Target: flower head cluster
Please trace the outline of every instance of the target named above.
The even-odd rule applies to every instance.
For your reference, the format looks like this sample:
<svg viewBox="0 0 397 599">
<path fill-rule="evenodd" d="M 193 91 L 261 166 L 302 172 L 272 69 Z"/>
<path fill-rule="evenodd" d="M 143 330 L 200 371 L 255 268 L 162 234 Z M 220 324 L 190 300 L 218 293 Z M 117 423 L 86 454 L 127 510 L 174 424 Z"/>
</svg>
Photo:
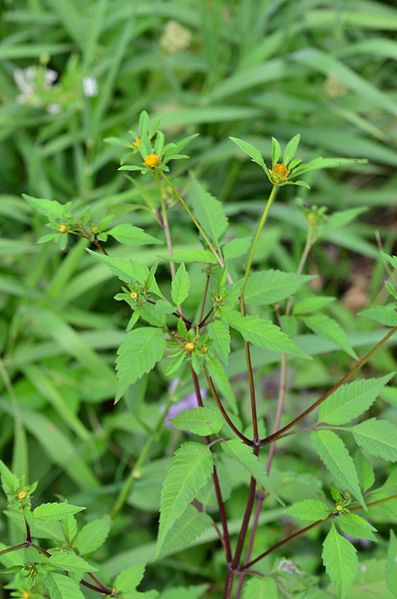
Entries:
<svg viewBox="0 0 397 599">
<path fill-rule="evenodd" d="M 276 186 L 293 185 L 297 185 L 309 187 L 305 182 L 295 180 L 299 174 L 305 172 L 301 159 L 294 158 L 300 142 L 300 135 L 296 134 L 286 145 L 283 155 L 280 144 L 275 138 L 272 138 L 272 167 L 268 168 L 263 159 L 261 152 L 251 144 L 238 138 L 230 138 L 241 150 L 250 156 L 250 158 L 264 170 L 271 183 Z"/>
<path fill-rule="evenodd" d="M 66 109 L 79 109 L 83 108 L 82 96 L 89 97 L 97 96 L 98 90 L 97 80 L 91 76 L 82 77 L 81 66 L 75 56 L 70 59 L 61 77 L 52 69 L 46 67 L 49 57 L 45 56 L 40 64 L 36 66 L 30 66 L 24 69 L 16 69 L 13 74 L 16 85 L 20 93 L 17 97 L 17 103 L 34 108 L 45 108 L 49 114 L 56 115 Z"/>
<path fill-rule="evenodd" d="M 24 69 L 16 69 L 13 74 L 15 82 L 20 93 L 15 100 L 20 104 L 37 108 L 42 106 L 44 103 L 44 92 L 50 89 L 58 78 L 56 71 L 42 67 L 31 66 Z"/>
<path fill-rule="evenodd" d="M 122 157 L 120 171 L 139 171 L 143 174 L 150 172 L 162 171 L 166 172 L 170 171 L 167 165 L 171 160 L 185 159 L 189 157 L 181 153 L 182 149 L 197 135 L 192 135 L 183 139 L 177 143 L 165 143 L 165 137 L 163 132 L 159 128 L 159 119 L 151 120 L 146 111 L 143 111 L 140 116 L 137 130 L 129 130 L 132 141 L 128 141 L 124 139 L 111 137 L 104 140 L 108 143 L 125 148 L 127 151 Z"/>
<path fill-rule="evenodd" d="M 98 92 L 98 86 L 97 79 L 94 77 L 90 76 L 88 77 L 84 77 L 82 80 L 82 84 L 83 92 L 84 96 L 89 97 L 93 97 L 97 96 Z"/>
<path fill-rule="evenodd" d="M 196 328 L 188 329 L 182 319 L 179 319 L 176 331 L 172 335 L 173 341 L 169 343 L 169 347 L 173 350 L 168 356 L 171 362 L 166 374 L 168 376 L 175 372 L 182 364 L 186 359 L 190 360 L 193 368 L 197 374 L 200 372 L 203 364 L 208 354 L 209 350 L 210 338 L 206 335 L 200 335 L 200 333 Z"/>
<path fill-rule="evenodd" d="M 331 493 L 335 503 L 334 513 L 337 515 L 344 514 L 349 512 L 349 506 L 351 503 L 351 496 L 349 492 L 347 491 L 340 492 L 334 485 L 331 489 Z"/>
<path fill-rule="evenodd" d="M 368 161 L 361 159 L 327 158 L 320 157 L 305 163 L 299 158 L 295 158 L 300 142 L 300 136 L 298 133 L 288 141 L 283 153 L 279 142 L 274 138 L 272 138 L 272 167 L 268 168 L 259 149 L 247 141 L 238 138 L 230 137 L 231 141 L 236 145 L 256 163 L 263 169 L 272 185 L 279 187 L 287 185 L 294 185 L 311 188 L 305 181 L 299 180 L 300 176 L 310 171 L 353 164 L 364 164 Z"/>
<path fill-rule="evenodd" d="M 190 30 L 184 27 L 174 20 L 171 20 L 166 23 L 164 32 L 161 38 L 160 43 L 163 49 L 169 54 L 173 54 L 188 48 L 191 42 L 192 34 Z"/>
<path fill-rule="evenodd" d="M 40 198 L 36 198 L 23 194 L 25 201 L 35 210 L 47 219 L 46 227 L 51 231 L 39 238 L 38 243 L 42 244 L 53 241 L 59 245 L 61 250 L 64 250 L 67 246 L 69 235 L 73 235 L 85 238 L 91 241 L 105 239 L 107 234 L 103 232 L 108 228 L 110 222 L 114 219 L 114 215 L 108 215 L 104 217 L 99 213 L 97 218 L 96 209 L 73 210 L 73 206 L 71 202 L 62 204 L 55 200 L 49 200 Z"/>
</svg>

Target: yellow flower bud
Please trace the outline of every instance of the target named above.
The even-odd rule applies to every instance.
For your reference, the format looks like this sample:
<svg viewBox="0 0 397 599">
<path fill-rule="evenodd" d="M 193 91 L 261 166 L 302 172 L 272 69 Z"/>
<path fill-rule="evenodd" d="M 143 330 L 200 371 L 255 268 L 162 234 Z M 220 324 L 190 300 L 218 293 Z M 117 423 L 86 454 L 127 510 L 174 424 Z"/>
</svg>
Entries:
<svg viewBox="0 0 397 599">
<path fill-rule="evenodd" d="M 20 490 L 17 495 L 17 499 L 21 501 L 23 501 L 27 496 L 27 495 L 26 491 L 22 490 Z"/>
<path fill-rule="evenodd" d="M 307 214 L 307 219 L 309 223 L 309 224 L 313 225 L 317 223 L 317 217 L 315 213 L 311 212 Z"/>
<path fill-rule="evenodd" d="M 344 511 L 344 506 L 341 504 L 336 504 L 335 509 L 336 507 L 336 511 L 340 513 Z"/>
<path fill-rule="evenodd" d="M 135 148 L 139 149 L 139 148 L 141 145 L 142 139 L 140 138 L 135 139 L 132 143 L 132 144 Z"/>
<path fill-rule="evenodd" d="M 289 171 L 286 165 L 279 163 L 274 166 L 270 171 L 270 175 L 272 179 L 272 181 L 276 183 L 280 183 L 285 181 L 287 180 L 289 175 Z"/>
<path fill-rule="evenodd" d="M 21 599 L 31 599 L 31 595 L 32 596 L 30 592 L 26 591 L 24 591 L 21 596 Z"/>
<path fill-rule="evenodd" d="M 68 229 L 67 225 L 63 224 L 59 224 L 58 227 L 58 232 L 63 233 L 61 234 L 67 233 Z"/>
<path fill-rule="evenodd" d="M 149 154 L 144 160 L 144 164 L 146 167 L 154 169 L 156 167 L 160 164 L 160 157 L 155 154 Z"/>
<path fill-rule="evenodd" d="M 133 301 L 136 301 L 138 297 L 138 292 L 134 290 L 132 292 L 131 290 L 130 296 Z"/>
<path fill-rule="evenodd" d="M 195 343 L 190 341 L 189 341 L 184 344 L 184 348 L 186 352 L 191 353 L 194 351 L 195 347 Z"/>
<path fill-rule="evenodd" d="M 200 353 L 206 354 L 208 352 L 208 348 L 205 344 L 204 346 L 202 346 L 200 351 L 202 352 Z"/>
</svg>

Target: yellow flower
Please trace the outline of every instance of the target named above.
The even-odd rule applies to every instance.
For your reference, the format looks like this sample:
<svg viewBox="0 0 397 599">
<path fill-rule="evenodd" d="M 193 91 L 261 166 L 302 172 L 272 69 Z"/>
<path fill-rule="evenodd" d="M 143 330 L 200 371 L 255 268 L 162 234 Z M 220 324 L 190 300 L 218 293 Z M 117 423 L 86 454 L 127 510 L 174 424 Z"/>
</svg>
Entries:
<svg viewBox="0 0 397 599">
<path fill-rule="evenodd" d="M 130 296 L 133 301 L 137 300 L 138 296 L 138 294 L 134 289 L 132 292 L 131 290 Z"/>
<path fill-rule="evenodd" d="M 58 227 L 58 232 L 63 233 L 61 234 L 67 233 L 68 229 L 67 225 L 63 224 L 59 224 Z"/>
<path fill-rule="evenodd" d="M 274 166 L 270 171 L 271 178 L 274 183 L 279 183 L 283 182 L 287 180 L 289 175 L 289 171 L 286 165 L 279 163 Z"/>
<path fill-rule="evenodd" d="M 344 511 L 344 507 L 343 505 L 338 503 L 337 505 L 336 503 L 335 509 L 336 507 L 336 511 L 340 513 Z"/>
<path fill-rule="evenodd" d="M 30 599 L 32 595 L 31 594 L 30 592 L 26 591 L 24 591 L 21 596 L 21 599 Z"/>
<path fill-rule="evenodd" d="M 184 348 L 186 352 L 191 353 L 194 351 L 195 347 L 195 343 L 190 341 L 189 341 L 184 344 Z"/>
<path fill-rule="evenodd" d="M 155 154 L 149 154 L 144 160 L 144 164 L 146 167 L 154 169 L 156 167 L 160 164 L 160 157 Z"/>
<path fill-rule="evenodd" d="M 27 496 L 27 492 L 23 490 L 20 490 L 17 495 L 17 499 L 21 501 L 23 501 Z"/>
<path fill-rule="evenodd" d="M 142 142 L 141 138 L 138 138 L 134 140 L 132 144 L 134 147 L 138 149 L 141 145 L 141 140 Z"/>
</svg>

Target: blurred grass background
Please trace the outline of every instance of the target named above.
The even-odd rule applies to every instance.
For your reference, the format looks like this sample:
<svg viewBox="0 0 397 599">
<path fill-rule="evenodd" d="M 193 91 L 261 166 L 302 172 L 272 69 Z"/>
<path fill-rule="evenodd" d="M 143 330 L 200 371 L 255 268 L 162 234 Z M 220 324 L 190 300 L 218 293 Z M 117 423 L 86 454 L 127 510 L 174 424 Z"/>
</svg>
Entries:
<svg viewBox="0 0 397 599">
<path fill-rule="evenodd" d="M 2 3 L 0 58 L 0 332 L 2 397 L 0 401 L 0 452 L 30 479 L 39 479 L 43 498 L 58 492 L 96 512 L 105 514 L 158 411 L 158 403 L 143 403 L 144 385 L 134 387 L 123 403 L 113 410 L 113 359 L 127 320 L 127 311 L 111 300 L 118 287 L 104 267 L 96 265 L 86 254 L 84 241 L 73 244 L 66 255 L 51 247 L 35 245 L 44 225 L 21 198 L 21 193 L 107 210 L 146 227 L 153 219 L 143 208 L 142 193 L 151 198 L 152 188 L 135 186 L 117 170 L 120 152 L 102 141 L 109 136 L 123 136 L 135 126 L 141 109 L 162 117 L 162 127 L 171 139 L 196 131 L 201 134 L 190 147 L 191 160 L 177 167 L 179 176 L 189 167 L 205 180 L 210 190 L 225 203 L 236 236 L 248 235 L 267 191 L 262 172 L 242 158 L 227 136 L 240 136 L 257 145 L 269 159 L 271 135 L 285 143 L 294 133 L 302 133 L 301 157 L 309 159 L 318 155 L 368 158 L 369 166 L 316 174 L 312 191 L 284 189 L 273 213 L 267 236 L 259 248 L 258 261 L 286 270 L 294 270 L 304 242 L 304 220 L 293 202 L 295 195 L 333 210 L 366 207 L 359 221 L 335 232 L 315 249 L 310 271 L 319 274 L 324 293 L 343 298 L 333 309 L 346 328 L 355 330 L 351 337 L 356 348 L 372 340 L 369 323 L 354 321 L 354 311 L 377 298 L 383 271 L 374 234 L 377 230 L 386 251 L 391 252 L 396 236 L 397 94 L 396 84 L 397 10 L 395 3 L 366 0 L 200 0 L 84 0 L 10 0 Z M 117 553 L 137 546 L 137 551 L 110 560 L 109 571 L 116 571 L 152 550 L 159 485 L 165 462 L 178 440 L 177 433 L 167 432 L 154 446 L 147 479 L 129 500 L 135 520 L 134 531 L 124 532 L 130 516 L 121 516 L 112 531 Z M 202 546 L 179 556 L 172 566 L 174 584 L 206 571 Z M 301 369 L 295 383 L 297 389 L 329 384 L 332 376 L 321 361 Z M 173 211 L 172 224 L 175 246 L 190 244 L 195 239 L 179 211 Z M 381 372 L 395 368 L 394 360 L 385 352 L 372 361 Z M 170 567 L 165 560 L 156 570 L 159 586 L 170 580 Z M 147 397 L 164 396 L 164 383 L 151 379 Z M 339 354 L 331 359 L 332 374 L 342 372 L 348 362 Z M 231 359 L 231 373 L 238 374 L 243 368 L 238 355 Z M 220 554 L 211 568 L 215 580 L 221 568 Z M 151 250 L 142 250 L 142 259 L 152 261 Z M 311 349 L 320 354 L 328 349 L 328 344 Z M 239 494 L 233 512 L 236 517 L 241 507 Z"/>
</svg>

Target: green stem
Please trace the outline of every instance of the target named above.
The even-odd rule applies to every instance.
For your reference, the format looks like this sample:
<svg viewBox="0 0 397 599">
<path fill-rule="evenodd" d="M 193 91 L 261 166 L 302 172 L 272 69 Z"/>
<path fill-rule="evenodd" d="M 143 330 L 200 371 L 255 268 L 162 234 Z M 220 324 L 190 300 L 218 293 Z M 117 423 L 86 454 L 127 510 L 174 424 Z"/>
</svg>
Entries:
<svg viewBox="0 0 397 599">
<path fill-rule="evenodd" d="M 160 200 L 161 212 L 161 216 L 162 226 L 166 240 L 167 245 L 168 253 L 171 256 L 173 252 L 171 235 L 170 232 L 168 219 L 166 206 L 165 201 L 163 195 L 163 191 L 160 178 L 161 177 L 157 176 L 157 180 L 158 184 Z M 174 262 L 170 261 L 170 265 L 171 277 L 174 278 L 176 273 L 175 265 Z"/>
<path fill-rule="evenodd" d="M 244 298 L 244 292 L 250 273 L 255 253 L 260 236 L 265 224 L 273 202 L 276 197 L 278 190 L 278 186 L 274 184 L 266 203 L 255 233 L 250 250 L 248 258 L 240 294 L 240 305 L 242 317 L 246 316 L 246 308 Z M 260 451 L 257 413 L 256 402 L 256 396 L 253 367 L 251 358 L 250 343 L 246 341 L 244 343 L 249 385 L 253 432 L 253 439 L 252 443 L 254 455 L 258 456 Z M 233 569 L 238 568 L 242 553 L 246 536 L 254 505 L 256 488 L 256 480 L 251 477 L 249 492 L 246 507 L 240 532 L 238 536 L 233 563 Z M 224 597 L 231 597 L 234 577 L 233 572 L 230 572 L 225 586 L 225 593 Z"/>
<path fill-rule="evenodd" d="M 250 250 L 245 271 L 245 273 L 241 290 L 241 294 L 243 295 L 250 273 L 254 256 L 259 239 L 263 228 L 265 224 L 272 204 L 277 195 L 278 189 L 278 185 L 273 185 L 271 192 L 267 201 L 255 234 Z"/>
<path fill-rule="evenodd" d="M 214 246 L 201 225 L 187 204 L 182 196 L 178 191 L 169 178 L 165 175 L 163 171 L 159 171 L 161 176 L 173 192 L 176 197 L 206 242 L 209 248 L 216 259 L 218 264 L 222 267 L 224 266 L 224 261 L 219 255 L 216 248 Z"/>
</svg>

